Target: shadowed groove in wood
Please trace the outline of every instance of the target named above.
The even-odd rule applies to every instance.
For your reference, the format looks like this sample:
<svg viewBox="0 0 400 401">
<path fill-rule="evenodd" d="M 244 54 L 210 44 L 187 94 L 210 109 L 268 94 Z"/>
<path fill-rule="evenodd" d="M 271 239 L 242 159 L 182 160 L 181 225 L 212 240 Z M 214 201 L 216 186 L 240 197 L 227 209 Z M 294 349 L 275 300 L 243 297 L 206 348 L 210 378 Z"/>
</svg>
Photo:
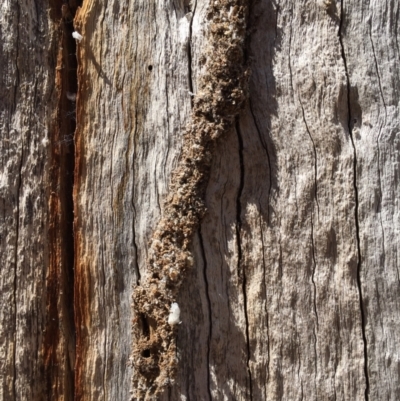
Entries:
<svg viewBox="0 0 400 401">
<path fill-rule="evenodd" d="M 204 248 L 203 236 L 202 231 L 200 226 L 199 231 L 199 241 L 200 249 L 204 267 L 203 268 L 203 276 L 205 287 L 205 294 L 207 302 L 208 317 L 208 321 L 209 329 L 207 340 L 207 393 L 210 401 L 212 400 L 211 388 L 210 383 L 210 374 L 211 376 L 210 367 L 210 353 L 211 351 L 210 344 L 212 336 L 213 327 L 212 326 L 212 319 L 211 302 L 209 292 L 209 284 L 207 276 L 207 267 L 208 269 L 206 254 Z"/>
<path fill-rule="evenodd" d="M 16 363 L 17 341 L 17 311 L 18 307 L 17 302 L 17 282 L 18 260 L 18 246 L 19 240 L 20 218 L 20 207 L 19 202 L 21 189 L 22 177 L 21 175 L 24 156 L 24 143 L 22 142 L 18 173 L 17 193 L 16 216 L 16 224 L 15 229 L 16 233 L 15 240 L 14 262 L 15 264 L 14 268 L 13 287 L 13 304 L 15 316 L 14 317 L 14 330 L 13 337 L 14 335 L 13 358 L 13 367 L 12 390 L 12 395 L 14 399 L 17 397 L 17 389 L 16 385 L 17 375 Z M 16 68 L 16 84 L 14 88 L 14 102 L 13 106 L 15 111 L 17 105 L 16 103 L 18 87 L 20 83 L 20 73 L 18 65 L 19 45 L 17 41 L 16 58 L 15 62 Z M 20 7 L 18 3 L 16 3 L 17 24 L 18 30 L 17 34 L 19 35 L 20 15 Z"/>
<path fill-rule="evenodd" d="M 353 136 L 352 123 L 352 113 L 351 90 L 350 78 L 348 69 L 348 65 L 342 36 L 343 32 L 343 26 L 346 16 L 344 13 L 344 0 L 341 0 L 340 7 L 340 21 L 338 34 L 346 76 L 347 92 L 348 122 L 348 130 L 353 151 L 353 179 L 355 203 L 354 210 L 355 225 L 356 229 L 357 259 L 357 284 L 359 295 L 362 337 L 364 349 L 364 362 L 365 388 L 365 401 L 369 401 L 369 384 L 368 361 L 368 346 L 366 334 L 366 327 L 365 306 L 363 296 L 363 292 L 360 271 L 361 273 L 361 257 L 360 231 L 359 214 L 359 198 L 357 178 L 357 153 Z"/>
<path fill-rule="evenodd" d="M 133 378 L 134 392 L 134 400 L 150 400 L 157 396 L 169 385 L 173 383 L 177 365 L 175 336 L 176 326 L 169 325 L 167 321 L 171 303 L 175 301 L 186 270 L 193 264 L 190 252 L 192 238 L 204 213 L 204 194 L 208 179 L 214 144 L 217 139 L 232 127 L 235 116 L 239 113 L 247 93 L 247 75 L 244 51 L 248 5 L 246 0 L 224 0 L 218 3 L 214 1 L 209 8 L 209 37 L 205 54 L 207 61 L 204 75 L 199 78 L 199 87 L 193 102 L 192 116 L 183 135 L 183 147 L 178 165 L 172 176 L 169 191 L 162 208 L 162 217 L 151 239 L 148 262 L 149 276 L 134 288 L 133 303 L 136 318 L 133 327 L 135 341 L 133 351 L 133 363 L 136 371 Z M 142 330 L 138 320 L 138 315 L 147 321 L 150 328 L 150 337 Z"/>
<path fill-rule="evenodd" d="M 243 193 L 245 172 L 244 171 L 243 144 L 243 140 L 240 125 L 239 118 L 236 118 L 235 128 L 238 139 L 239 162 L 240 166 L 240 176 L 239 185 L 236 202 L 236 209 L 237 213 L 236 220 L 237 220 L 236 227 L 237 253 L 238 253 L 237 262 L 237 274 L 241 283 L 243 295 L 243 305 L 245 321 L 246 349 L 247 352 L 246 361 L 249 385 L 249 400 L 253 401 L 253 384 L 252 375 L 250 367 L 251 351 L 250 346 L 249 323 L 247 292 L 247 287 L 248 281 L 246 275 L 246 268 L 243 259 L 243 252 L 241 240 L 242 218 L 242 211 L 241 198 Z"/>
<path fill-rule="evenodd" d="M 17 281 L 18 253 L 18 246 L 20 230 L 20 207 L 18 201 L 16 209 L 16 222 L 15 251 L 15 265 L 13 281 L 13 304 L 15 312 L 14 323 L 14 340 L 17 344 L 17 312 Z M 17 184 L 17 199 L 19 200 L 20 196 L 22 180 L 22 168 L 24 156 L 24 149 L 22 144 L 21 154 L 18 171 Z M 17 381 L 16 358 L 16 353 L 17 349 L 14 345 L 13 352 L 13 378 L 12 382 L 13 396 L 15 400 L 17 396 L 16 379 Z"/>
<path fill-rule="evenodd" d="M 52 145 L 50 173 L 50 194 L 49 207 L 50 211 L 49 232 L 49 247 L 50 251 L 49 270 L 47 278 L 47 308 L 48 316 L 44 338 L 43 348 L 47 391 L 49 399 L 58 399 L 62 396 L 65 401 L 74 400 L 75 329 L 74 324 L 74 306 L 72 301 L 74 297 L 74 247 L 73 224 L 73 201 L 72 196 L 73 190 L 75 153 L 74 148 L 74 133 L 76 126 L 76 102 L 77 82 L 76 43 L 72 37 L 73 27 L 73 16 L 76 10 L 77 2 L 70 6 L 66 3 L 52 1 L 50 15 L 54 20 L 57 27 L 59 41 L 57 51 L 56 80 L 55 84 L 58 101 L 51 141 Z"/>
</svg>

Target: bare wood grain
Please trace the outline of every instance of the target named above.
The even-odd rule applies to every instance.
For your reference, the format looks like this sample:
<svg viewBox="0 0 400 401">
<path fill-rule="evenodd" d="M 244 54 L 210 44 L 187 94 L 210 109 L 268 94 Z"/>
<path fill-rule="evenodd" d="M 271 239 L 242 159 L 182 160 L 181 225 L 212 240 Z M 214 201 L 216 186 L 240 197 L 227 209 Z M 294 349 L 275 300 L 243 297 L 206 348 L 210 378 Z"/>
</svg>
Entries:
<svg viewBox="0 0 400 401">
<path fill-rule="evenodd" d="M 205 200 L 207 211 L 191 245 L 194 262 L 176 298 L 181 308 L 182 324 L 177 327 L 177 378 L 160 400 L 398 400 L 400 394 L 399 363 L 399 216 L 398 29 L 399 5 L 397 0 L 375 2 L 322 0 L 303 2 L 265 0 L 251 3 L 247 56 L 251 70 L 249 99 L 234 126 L 216 145 Z M 84 1 L 73 25 L 62 25 L 61 2 L 51 1 L 49 10 L 39 0 L 34 7 L 23 1 L 4 2 L 1 7 L 0 182 L 0 253 L 3 261 L 0 277 L 0 399 L 123 400 L 131 398 L 133 370 L 130 359 L 132 347 L 132 288 L 147 277 L 148 244 L 158 221 L 182 147 L 182 134 L 190 120 L 193 96 L 199 89 L 199 77 L 206 72 L 203 56 L 208 34 L 207 1 Z M 64 71 L 71 41 L 64 40 L 74 28 L 84 37 L 77 47 L 78 70 L 70 74 Z M 78 78 L 75 149 L 69 141 L 74 125 L 66 91 L 74 93 L 73 76 Z M 71 241 L 71 164 L 75 163 L 74 198 L 74 250 Z M 77 3 L 70 1 L 63 20 L 71 20 Z"/>
</svg>

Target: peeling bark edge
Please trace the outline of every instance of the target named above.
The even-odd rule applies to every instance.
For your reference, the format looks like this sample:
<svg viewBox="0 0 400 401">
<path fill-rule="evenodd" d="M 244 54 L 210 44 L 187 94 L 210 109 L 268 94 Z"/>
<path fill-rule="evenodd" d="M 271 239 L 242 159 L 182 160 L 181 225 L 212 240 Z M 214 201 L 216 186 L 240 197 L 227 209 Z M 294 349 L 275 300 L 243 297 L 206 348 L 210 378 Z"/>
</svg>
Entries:
<svg viewBox="0 0 400 401">
<path fill-rule="evenodd" d="M 248 0 L 223 0 L 210 3 L 207 16 L 209 23 L 208 45 L 202 57 L 206 59 L 205 72 L 199 79 L 199 89 L 194 99 L 191 118 L 183 134 L 183 146 L 178 164 L 172 175 L 169 191 L 162 208 L 162 216 L 150 240 L 146 275 L 133 291 L 133 343 L 132 360 L 134 371 L 132 400 L 154 400 L 163 392 L 165 388 L 173 383 L 177 368 L 176 347 L 176 325 L 168 325 L 168 319 L 171 303 L 175 301 L 186 271 L 192 266 L 193 260 L 190 250 L 192 238 L 205 212 L 204 197 L 209 175 L 213 151 L 216 140 L 231 128 L 247 96 L 248 71 L 245 64 L 245 44 L 248 13 Z"/>
</svg>

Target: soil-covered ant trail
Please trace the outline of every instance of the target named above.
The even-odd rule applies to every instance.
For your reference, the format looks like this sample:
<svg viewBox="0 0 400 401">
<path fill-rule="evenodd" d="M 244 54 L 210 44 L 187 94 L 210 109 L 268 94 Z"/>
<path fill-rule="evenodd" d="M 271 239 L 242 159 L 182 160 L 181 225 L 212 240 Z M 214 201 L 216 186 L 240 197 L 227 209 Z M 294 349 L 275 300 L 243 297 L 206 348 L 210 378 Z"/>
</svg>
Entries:
<svg viewBox="0 0 400 401">
<path fill-rule="evenodd" d="M 149 255 L 146 274 L 133 292 L 133 306 L 135 318 L 133 324 L 134 343 L 132 359 L 135 370 L 133 380 L 134 400 L 154 400 L 169 385 L 173 382 L 177 367 L 176 350 L 176 323 L 179 319 L 169 319 L 170 312 L 176 313 L 176 305 L 171 312 L 171 305 L 175 303 L 178 292 L 186 271 L 192 266 L 193 260 L 190 251 L 192 238 L 205 212 L 204 197 L 209 175 L 213 151 L 216 140 L 223 134 L 230 130 L 247 96 L 247 71 L 245 63 L 245 41 L 248 12 L 248 0 L 221 0 L 212 2 L 208 10 L 209 30 L 205 55 L 206 63 L 203 75 L 199 77 L 198 93 L 194 97 L 191 118 L 183 134 L 183 146 L 178 164 L 172 175 L 168 194 L 163 204 L 161 218 L 152 236 L 149 246 Z"/>
</svg>

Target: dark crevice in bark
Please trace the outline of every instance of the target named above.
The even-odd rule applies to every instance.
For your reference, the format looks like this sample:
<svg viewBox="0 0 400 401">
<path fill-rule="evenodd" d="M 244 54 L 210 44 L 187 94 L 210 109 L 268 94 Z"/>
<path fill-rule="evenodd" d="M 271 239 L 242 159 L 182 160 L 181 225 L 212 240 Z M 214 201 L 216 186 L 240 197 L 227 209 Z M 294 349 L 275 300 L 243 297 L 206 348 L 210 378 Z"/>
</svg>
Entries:
<svg viewBox="0 0 400 401">
<path fill-rule="evenodd" d="M 197 6 L 197 0 L 194 3 L 193 11 L 191 17 L 189 25 L 189 35 L 187 47 L 188 63 L 188 75 L 189 91 L 191 103 L 191 107 L 193 108 L 193 104 L 194 86 L 193 81 L 192 60 L 192 27 L 195 14 Z"/>
<path fill-rule="evenodd" d="M 382 123 L 380 126 L 378 135 L 376 143 L 377 143 L 377 164 L 379 187 L 379 204 L 377 208 L 377 212 L 379 212 L 379 216 L 380 224 L 382 232 L 382 265 L 385 266 L 386 253 L 385 246 L 385 235 L 382 218 L 382 213 L 380 213 L 383 197 L 381 177 L 381 171 L 380 164 L 381 158 L 380 145 L 380 141 L 382 130 Z M 384 107 L 385 113 L 385 117 L 383 125 L 386 126 L 387 118 L 387 109 L 382 87 L 381 78 L 379 73 L 378 64 L 375 51 L 374 44 L 372 38 L 372 22 L 370 22 L 370 40 L 374 58 L 375 69 L 377 74 L 380 93 Z"/>
<path fill-rule="evenodd" d="M 141 276 L 139 267 L 138 254 L 138 246 L 136 240 L 136 235 L 135 222 L 137 214 L 135 204 L 135 185 L 132 185 L 132 192 L 131 205 L 133 210 L 132 229 L 132 235 L 134 250 L 135 259 L 134 262 L 134 267 L 137 279 L 136 281 L 136 285 L 140 285 Z M 133 141 L 137 136 L 137 131 L 138 127 L 137 120 L 138 119 L 137 115 L 137 111 L 138 107 L 136 102 L 135 109 L 135 124 L 133 136 Z M 132 169 L 134 169 L 135 152 L 134 150 L 133 156 Z M 132 174 L 135 176 L 135 172 L 133 170 Z"/>
<path fill-rule="evenodd" d="M 270 223 L 270 217 L 269 208 L 271 196 L 272 184 L 272 173 L 271 160 L 268 148 L 268 146 L 265 142 L 262 135 L 255 116 L 253 108 L 251 98 L 249 101 L 250 114 L 251 113 L 259 138 L 260 141 L 266 153 L 268 166 L 269 170 L 269 175 L 268 196 L 268 201 L 267 218 L 267 222 Z"/>
<path fill-rule="evenodd" d="M 357 254 L 358 258 L 357 263 L 357 284 L 359 296 L 362 336 L 364 351 L 364 374 L 366 383 L 365 392 L 365 400 L 369 401 L 369 389 L 368 356 L 368 347 L 366 335 L 366 321 L 362 288 L 361 275 L 361 255 L 360 234 L 359 219 L 358 217 L 359 205 L 357 175 L 357 154 L 353 136 L 352 125 L 352 118 L 351 87 L 347 61 L 343 40 L 344 8 L 344 0 L 342 0 L 340 4 L 340 19 L 338 33 L 338 37 L 341 49 L 342 58 L 346 76 L 347 92 L 348 124 L 349 135 L 353 151 L 353 182 L 355 201 L 355 224 L 356 232 Z"/>
<path fill-rule="evenodd" d="M 317 354 L 318 356 L 317 347 L 317 337 L 315 327 L 314 325 L 312 332 L 313 330 L 314 344 L 314 352 L 315 356 L 314 361 L 314 367 L 315 371 L 314 376 L 314 383 L 318 382 L 317 381 L 318 373 L 318 367 Z"/>
<path fill-rule="evenodd" d="M 17 373 L 16 365 L 17 349 L 17 326 L 18 322 L 17 313 L 17 292 L 18 254 L 19 232 L 20 227 L 19 223 L 20 217 L 20 210 L 19 203 L 22 181 L 22 170 L 24 151 L 22 142 L 21 157 L 18 169 L 18 178 L 17 185 L 16 204 L 15 249 L 14 258 L 15 264 L 13 282 L 13 296 L 14 318 L 14 322 L 13 367 L 12 387 L 13 399 L 17 399 L 17 391 L 16 387 Z M 19 62 L 19 54 L 20 34 L 19 30 L 20 26 L 20 7 L 18 2 L 15 3 L 17 21 L 16 25 L 17 29 L 16 32 L 15 47 L 16 45 L 15 66 L 16 70 L 14 88 L 13 108 L 11 111 L 10 115 L 14 114 L 17 107 L 17 97 L 20 81 L 20 73 L 18 64 Z"/>
<path fill-rule="evenodd" d="M 279 1 L 276 5 L 276 11 L 275 28 L 275 40 L 278 36 L 278 19 L 280 11 L 280 8 Z"/>
<path fill-rule="evenodd" d="M 163 171 L 165 177 L 167 175 L 166 168 L 169 156 L 171 146 L 170 141 L 170 135 L 173 134 L 170 130 L 170 114 L 169 99 L 168 84 L 170 76 L 170 74 L 168 70 L 166 70 L 165 77 L 165 84 L 164 88 L 165 94 L 165 105 L 166 111 L 167 139 L 168 143 L 167 144 L 167 148 L 163 163 Z M 167 12 L 167 17 L 169 25 L 170 27 L 170 23 L 169 19 L 168 14 Z"/>
<path fill-rule="evenodd" d="M 283 274 L 283 255 L 282 250 L 281 237 L 279 237 L 279 242 L 278 240 L 279 246 L 279 256 L 278 263 L 279 279 L 282 280 Z"/>
<path fill-rule="evenodd" d="M 212 324 L 212 311 L 210 295 L 209 290 L 209 284 L 207 274 L 207 270 L 208 266 L 204 247 L 203 236 L 202 237 L 201 226 L 199 229 L 199 240 L 202 257 L 204 266 L 203 271 L 203 276 L 205 287 L 205 293 L 207 301 L 209 330 L 207 342 L 207 390 L 210 401 L 212 400 L 211 387 L 210 376 L 211 378 L 210 365 L 211 343 L 213 329 Z"/>
<path fill-rule="evenodd" d="M 104 291 L 106 284 L 106 278 L 104 266 L 104 255 L 103 250 L 107 248 L 102 243 L 100 254 L 101 252 L 101 261 L 99 275 L 101 275 L 102 282 L 99 287 L 102 291 L 102 302 L 101 306 L 103 316 L 107 316 L 107 311 L 105 306 L 106 300 L 105 291 Z M 102 374 L 102 392 L 105 399 L 107 399 L 107 390 L 106 379 L 107 361 L 108 357 L 107 352 L 107 341 L 104 341 L 103 348 L 104 361 L 102 365 L 103 369 Z M 107 325 L 106 323 L 104 326 L 104 338 L 106 339 L 108 338 Z M 102 227 L 100 232 L 105 232 L 104 228 Z"/>
<path fill-rule="evenodd" d="M 246 337 L 247 359 L 246 363 L 249 380 L 249 392 L 250 400 L 253 400 L 252 377 L 250 366 L 250 359 L 251 353 L 250 346 L 249 323 L 247 304 L 247 293 L 246 289 L 247 283 L 246 269 L 243 263 L 243 259 L 241 239 L 242 217 L 241 197 L 243 192 L 244 184 L 244 167 L 243 144 L 243 139 L 240 128 L 239 118 L 236 118 L 235 128 L 237 133 L 239 148 L 240 174 L 240 179 L 236 203 L 237 214 L 236 218 L 237 222 L 236 226 L 238 261 L 238 265 L 237 267 L 239 280 L 241 281 L 242 287 L 245 320 L 246 324 L 245 331 Z"/>
<path fill-rule="evenodd" d="M 398 30 L 399 12 L 399 7 L 397 4 L 397 8 L 393 19 L 391 22 L 393 24 L 394 28 L 394 34 L 393 36 L 395 40 L 397 52 L 397 59 L 399 58 L 400 54 L 400 50 L 398 40 Z M 396 98 L 399 98 L 399 95 L 397 89 L 396 92 Z"/>
<path fill-rule="evenodd" d="M 74 292 L 74 270 L 75 258 L 74 249 L 75 251 L 73 226 L 74 216 L 73 191 L 74 182 L 75 154 L 74 134 L 76 127 L 76 102 L 69 100 L 74 98 L 72 94 L 68 100 L 68 111 L 70 114 L 70 122 L 66 124 L 66 128 L 69 129 L 69 135 L 61 146 L 60 175 L 60 192 L 61 212 L 65 216 L 61 216 L 63 233 L 62 234 L 63 251 L 62 258 L 64 266 L 64 272 L 60 273 L 64 276 L 63 283 L 65 298 L 65 306 L 69 311 L 69 321 L 72 338 L 67 338 L 66 341 L 73 342 L 75 349 L 75 319 L 73 306 Z M 68 71 L 68 79 L 63 84 L 69 93 L 76 94 L 77 90 L 77 78 L 76 45 L 75 41 L 72 37 L 73 26 L 70 22 L 64 29 L 65 41 L 65 45 L 68 52 L 68 60 L 66 64 Z M 74 394 L 74 379 L 72 374 L 71 385 L 71 393 Z M 62 126 L 61 132 L 65 132 Z M 62 92 L 62 96 L 67 95 Z"/>
<path fill-rule="evenodd" d="M 385 115 L 386 113 L 386 109 L 387 109 L 385 100 L 384 98 L 382 86 L 381 79 L 378 66 L 374 44 L 372 38 L 372 23 L 370 20 L 370 33 L 369 31 L 370 40 L 374 58 L 374 62 L 377 75 L 380 93 L 385 110 Z"/>
<path fill-rule="evenodd" d="M 299 363 L 298 362 L 297 373 L 297 377 L 300 378 L 301 364 L 301 354 L 300 349 L 301 348 L 297 347 L 297 356 Z"/>
<path fill-rule="evenodd" d="M 16 70 L 14 88 L 13 108 L 11 111 L 10 115 L 14 115 L 17 105 L 17 95 L 19 87 L 20 81 L 20 73 L 18 63 L 19 65 L 19 54 L 20 34 L 19 30 L 20 26 L 20 6 L 18 1 L 15 2 L 17 20 L 16 27 L 17 27 L 15 43 L 16 50 L 15 55 L 15 66 Z"/>
<path fill-rule="evenodd" d="M 108 2 L 107 0 L 103 3 L 104 5 L 102 9 L 102 16 L 101 14 L 99 25 L 102 26 L 103 26 L 107 10 Z M 99 57 L 99 64 L 100 66 L 103 65 L 103 41 L 100 41 Z M 153 19 L 156 21 L 156 18 Z M 111 164 L 112 166 L 112 163 Z"/>
<path fill-rule="evenodd" d="M 58 91 L 57 119 L 52 137 L 50 179 L 50 215 L 49 230 L 50 258 L 49 269 L 46 280 L 47 293 L 46 297 L 47 319 L 43 343 L 44 365 L 48 400 L 63 396 L 66 401 L 74 400 L 75 387 L 74 380 L 75 346 L 74 275 L 74 238 L 73 227 L 74 215 L 73 196 L 75 156 L 74 134 L 76 127 L 77 60 L 76 55 L 76 43 L 72 36 L 74 29 L 72 21 L 76 10 L 69 7 L 67 3 L 52 1 L 50 12 L 59 31 L 59 37 L 56 76 L 56 87 Z"/>
<path fill-rule="evenodd" d="M 260 215 L 260 226 L 261 238 L 262 250 L 263 272 L 263 286 L 264 292 L 263 296 L 266 321 L 265 323 L 266 325 L 267 349 L 267 367 L 266 374 L 267 372 L 267 377 L 264 384 L 264 390 L 267 395 L 267 384 L 270 377 L 270 338 L 269 323 L 268 302 L 267 285 L 266 272 L 265 247 L 263 234 L 262 227 L 262 219 Z M 261 206 L 260 209 L 261 211 Z"/>
<path fill-rule="evenodd" d="M 318 357 L 317 346 L 318 340 L 316 331 L 318 331 L 319 327 L 319 320 L 317 310 L 317 302 L 316 298 L 317 296 L 317 291 L 315 282 L 316 260 L 315 250 L 314 229 L 314 219 L 313 221 L 314 210 L 312 210 L 311 215 L 311 242 L 312 262 L 313 264 L 312 269 L 312 273 L 311 278 L 313 286 L 313 307 L 316 320 L 316 327 L 315 324 L 313 328 L 314 346 L 314 365 L 315 373 L 314 375 L 315 379 L 315 383 L 318 375 L 318 362 L 317 355 Z"/>
<path fill-rule="evenodd" d="M 156 195 L 157 204 L 159 212 L 161 213 L 162 209 L 162 206 L 160 200 L 160 190 L 159 192 L 158 187 L 157 182 L 158 184 L 157 175 L 158 177 L 157 170 L 157 165 L 156 163 L 155 168 L 153 173 L 154 175 L 154 183 L 155 189 L 154 191 Z"/>
<path fill-rule="evenodd" d="M 292 35 L 292 25 L 290 24 L 289 38 L 288 55 L 288 64 L 290 76 L 290 86 L 293 94 L 295 93 L 293 83 L 293 77 L 291 61 L 291 53 Z M 292 6 L 291 13 L 293 13 L 293 8 Z"/>
<path fill-rule="evenodd" d="M 317 168 L 317 153 L 315 143 L 306 120 L 304 108 L 300 99 L 299 97 L 299 102 L 301 107 L 303 120 L 309 137 L 312 143 L 314 156 L 314 190 L 315 202 L 316 200 L 318 215 L 319 213 L 318 190 L 317 181 L 318 172 Z"/>
<path fill-rule="evenodd" d="M 317 296 L 317 292 L 315 280 L 316 262 L 315 250 L 314 233 L 314 232 L 313 211 L 311 214 L 311 240 L 312 258 L 313 262 L 312 273 L 312 277 L 311 275 L 314 290 L 313 299 L 314 313 L 316 317 L 317 329 L 318 331 L 319 326 L 319 322 L 317 310 L 317 302 L 316 298 Z"/>
<path fill-rule="evenodd" d="M 297 180 L 297 174 L 295 174 L 293 175 L 294 179 L 294 191 L 295 201 L 296 215 L 299 216 L 299 211 L 298 200 L 297 189 L 298 185 Z M 299 165 L 299 158 L 297 154 L 296 166 L 297 165 Z"/>
<path fill-rule="evenodd" d="M 188 378 L 185 382 L 186 399 L 187 401 L 191 401 L 190 392 L 190 386 Z M 194 366 L 194 360 L 193 355 L 191 355 L 190 362 L 190 366 Z M 170 398 L 171 388 L 168 388 L 169 397 L 169 401 L 170 401 Z"/>
<path fill-rule="evenodd" d="M 380 144 L 380 140 L 382 128 L 382 125 L 379 130 L 379 133 L 377 139 L 377 166 L 378 174 L 379 196 L 379 204 L 377 208 L 377 212 L 379 212 L 379 218 L 382 234 L 382 265 L 385 266 L 386 261 L 385 238 L 385 233 L 382 219 L 382 215 L 381 210 L 383 198 L 382 184 L 381 175 L 380 163 L 381 159 Z M 386 107 L 385 110 L 385 123 L 384 123 L 386 126 Z"/>
<path fill-rule="evenodd" d="M 19 206 L 22 181 L 22 170 L 24 154 L 23 144 L 22 143 L 21 157 L 18 169 L 17 193 L 16 196 L 16 211 L 15 248 L 14 259 L 15 263 L 13 285 L 13 296 L 14 318 L 14 333 L 13 356 L 13 376 L 12 383 L 13 393 L 13 397 L 16 401 L 17 397 L 16 383 L 17 377 L 16 362 L 17 340 L 17 326 L 18 322 L 17 313 L 18 308 L 17 301 L 17 284 L 18 276 L 17 278 L 18 266 L 18 245 L 19 241 L 20 221 L 20 204 Z"/>
<path fill-rule="evenodd" d="M 334 401 L 337 401 L 337 397 L 336 386 L 335 380 L 334 382 L 333 388 L 334 392 Z"/>
</svg>

